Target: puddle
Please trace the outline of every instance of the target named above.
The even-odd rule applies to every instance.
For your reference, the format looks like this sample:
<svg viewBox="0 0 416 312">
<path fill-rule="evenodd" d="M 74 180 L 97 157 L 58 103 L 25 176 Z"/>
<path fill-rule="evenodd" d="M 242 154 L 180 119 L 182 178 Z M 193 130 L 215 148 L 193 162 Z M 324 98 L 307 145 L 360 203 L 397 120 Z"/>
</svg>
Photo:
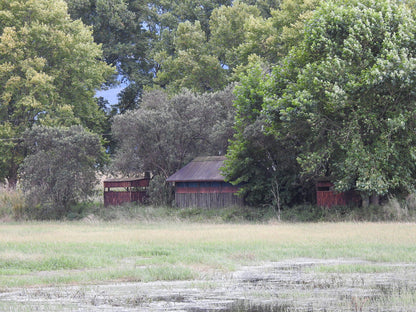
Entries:
<svg viewBox="0 0 416 312">
<path fill-rule="evenodd" d="M 194 281 L 164 281 L 144 283 L 125 283 L 85 286 L 44 287 L 6 290 L 0 294 L 0 311 L 164 311 L 203 312 L 237 312 L 241 311 L 256 312 L 271 312 L 294 311 L 306 312 L 321 311 L 416 311 L 416 264 L 394 264 L 395 270 L 379 270 L 375 273 L 323 273 L 313 269 L 324 266 L 349 265 L 379 265 L 358 260 L 336 260 L 295 259 L 280 262 L 266 263 L 255 266 L 245 266 L 232 273 L 210 279 Z"/>
</svg>

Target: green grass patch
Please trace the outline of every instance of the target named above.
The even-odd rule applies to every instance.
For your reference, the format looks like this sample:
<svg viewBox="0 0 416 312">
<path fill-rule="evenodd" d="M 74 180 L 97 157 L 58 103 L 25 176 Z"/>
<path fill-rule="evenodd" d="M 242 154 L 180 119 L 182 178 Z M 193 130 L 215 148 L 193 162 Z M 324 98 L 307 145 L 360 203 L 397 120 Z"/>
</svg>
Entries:
<svg viewBox="0 0 416 312">
<path fill-rule="evenodd" d="M 332 267 L 318 268 L 324 272 L 346 272 L 369 273 L 379 270 L 389 270 L 388 263 L 413 263 L 416 258 L 416 226 L 411 223 L 322 223 L 288 224 L 284 223 L 262 224 L 231 224 L 143 222 L 101 222 L 90 224 L 79 222 L 41 222 L 39 223 L 24 223 L 2 224 L 0 228 L 0 287 L 99 283 L 111 281 L 142 281 L 195 279 L 213 274 L 231 271 L 243 265 L 297 258 L 334 259 L 360 259 L 372 262 L 371 265 L 341 265 Z"/>
</svg>

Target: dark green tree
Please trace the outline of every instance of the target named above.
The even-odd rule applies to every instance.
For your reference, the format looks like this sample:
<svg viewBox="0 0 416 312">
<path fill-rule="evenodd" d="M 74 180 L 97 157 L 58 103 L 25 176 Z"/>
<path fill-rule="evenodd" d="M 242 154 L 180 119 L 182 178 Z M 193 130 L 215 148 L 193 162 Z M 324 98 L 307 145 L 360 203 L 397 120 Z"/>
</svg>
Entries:
<svg viewBox="0 0 416 312">
<path fill-rule="evenodd" d="M 87 25 L 92 26 L 94 39 L 96 43 L 102 44 L 104 58 L 107 63 L 117 68 L 118 79 L 129 84 L 127 87 L 120 92 L 117 108 L 120 112 L 137 107 L 144 85 L 151 85 L 152 77 L 153 63 L 149 56 L 153 35 L 147 26 L 152 24 L 153 15 L 149 9 L 147 1 L 127 0 L 65 0 L 68 4 L 70 16 L 74 19 L 80 19 Z M 113 76 L 113 79 L 106 81 L 110 88 L 116 81 Z"/>
<path fill-rule="evenodd" d="M 274 69 L 269 81 L 273 86 L 263 107 L 277 132 L 283 121 L 294 129 L 302 127 L 308 131 L 298 156 L 304 175 L 311 177 L 329 176 L 333 178 L 337 190 L 358 190 L 365 197 L 371 196 L 376 204 L 380 195 L 407 193 L 415 190 L 416 180 L 415 152 L 416 136 L 415 120 L 416 114 L 416 77 L 414 69 L 416 65 L 416 23 L 410 11 L 402 4 L 392 1 L 329 1 L 322 4 L 307 25 L 303 42 L 289 54 L 283 65 Z"/>
<path fill-rule="evenodd" d="M 269 123 L 263 111 L 263 105 L 266 100 L 267 80 L 267 68 L 259 64 L 253 64 L 247 75 L 241 78 L 240 83 L 236 88 L 236 102 L 235 133 L 228 150 L 226 164 L 224 172 L 228 181 L 241 185 L 240 195 L 244 198 L 246 203 L 256 207 L 264 205 L 274 207 L 278 213 L 282 207 L 301 201 L 305 198 L 302 193 L 307 187 L 300 187 L 299 174 L 300 169 L 296 159 L 297 137 L 282 127 L 276 140 L 277 131 L 269 132 Z"/>
<path fill-rule="evenodd" d="M 20 182 L 26 198 L 29 209 L 28 214 L 36 218 L 52 219 L 65 217 L 71 210 L 71 206 L 86 200 L 92 193 L 97 182 L 96 168 L 98 163 L 102 163 L 104 155 L 99 136 L 90 132 L 79 126 L 73 126 L 68 128 L 60 127 L 47 127 L 35 126 L 31 130 L 27 130 L 24 135 L 24 142 L 30 153 L 24 160 L 20 170 Z"/>
</svg>

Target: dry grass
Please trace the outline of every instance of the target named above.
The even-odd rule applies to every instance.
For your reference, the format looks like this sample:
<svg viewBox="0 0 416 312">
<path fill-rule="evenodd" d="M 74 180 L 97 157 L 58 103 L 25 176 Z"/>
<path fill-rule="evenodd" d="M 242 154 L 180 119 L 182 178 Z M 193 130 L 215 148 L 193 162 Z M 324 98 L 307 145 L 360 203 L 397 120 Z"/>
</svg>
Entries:
<svg viewBox="0 0 416 312">
<path fill-rule="evenodd" d="M 275 224 L 201 224 L 175 223 L 169 224 L 165 223 L 149 224 L 124 224 L 102 223 L 96 224 L 48 222 L 26 223 L 1 224 L 0 229 L 0 243 L 36 242 L 51 243 L 70 243 L 128 242 L 137 241 L 151 243 L 171 243 L 224 242 L 252 242 L 261 241 L 265 243 L 275 243 L 280 244 L 297 243 L 306 244 L 321 243 L 326 241 L 332 244 L 345 242 L 394 244 L 401 245 L 406 244 L 410 246 L 416 244 L 416 227 L 414 223 L 326 223 L 292 224 L 281 223 Z"/>
</svg>

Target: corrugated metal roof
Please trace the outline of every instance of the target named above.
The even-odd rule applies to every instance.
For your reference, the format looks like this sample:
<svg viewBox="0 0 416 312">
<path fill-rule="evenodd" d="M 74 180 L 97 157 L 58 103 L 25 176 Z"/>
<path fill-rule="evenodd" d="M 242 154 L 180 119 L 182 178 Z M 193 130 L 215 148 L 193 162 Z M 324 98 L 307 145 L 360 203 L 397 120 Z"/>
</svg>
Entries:
<svg viewBox="0 0 416 312">
<path fill-rule="evenodd" d="M 198 157 L 181 169 L 167 179 L 168 182 L 181 182 L 204 181 L 224 181 L 224 178 L 221 173 L 220 169 L 224 164 L 225 156 L 210 156 L 208 157 Z"/>
</svg>

